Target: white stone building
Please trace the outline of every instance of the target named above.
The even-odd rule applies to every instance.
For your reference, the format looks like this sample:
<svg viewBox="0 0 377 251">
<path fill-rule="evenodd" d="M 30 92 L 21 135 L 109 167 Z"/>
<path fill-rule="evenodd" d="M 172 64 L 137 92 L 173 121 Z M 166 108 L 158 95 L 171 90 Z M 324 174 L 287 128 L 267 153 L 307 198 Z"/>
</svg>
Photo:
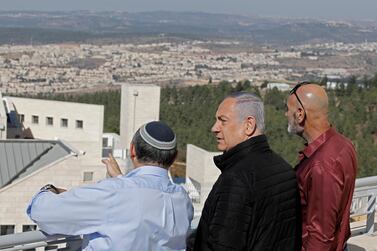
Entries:
<svg viewBox="0 0 377 251">
<path fill-rule="evenodd" d="M 26 207 L 34 194 L 45 184 L 52 183 L 59 187 L 67 188 L 97 181 L 106 177 L 106 169 L 101 162 L 102 154 L 102 142 L 104 107 L 100 105 L 94 105 L 14 97 L 2 97 L 0 104 L 0 124 L 4 124 L 0 131 L 1 135 L 0 148 L 0 234 L 26 231 L 35 228 L 34 224 L 29 220 L 25 213 Z"/>
<path fill-rule="evenodd" d="M 217 179 L 220 174 L 220 170 L 216 167 L 213 161 L 213 157 L 222 153 L 218 152 L 209 152 L 203 149 L 193 145 L 187 145 L 186 166 L 186 182 L 185 186 L 189 193 L 189 195 L 193 202 L 195 212 L 195 216 L 200 214 L 204 205 L 204 203 L 208 196 L 210 191 Z"/>
<path fill-rule="evenodd" d="M 34 140 L 16 139 L 14 140 L 0 140 L 0 225 L 0 229 L 1 235 L 32 230 L 36 228 L 35 224 L 26 216 L 26 208 L 32 197 L 43 185 L 50 183 L 55 184 L 56 186 L 69 189 L 71 187 L 93 182 L 104 177 L 103 167 L 97 169 L 87 166 L 82 165 L 82 156 L 80 156 L 80 152 L 61 141 L 55 140 Z"/>
<path fill-rule="evenodd" d="M 102 152 L 102 141 L 103 127 L 104 107 L 100 105 L 85 104 L 69 102 L 13 97 L 3 97 L 10 122 L 7 129 L 7 138 L 10 139 L 14 138 L 41 139 L 47 140 L 62 139 L 84 153 L 83 159 L 86 165 L 96 164 L 97 166 L 101 158 Z"/>
<path fill-rule="evenodd" d="M 160 87 L 155 85 L 135 84 L 122 84 L 121 103 L 120 126 L 121 147 L 128 149 L 134 133 L 140 126 L 146 123 L 151 121 L 155 121 L 159 120 L 160 102 Z"/>
</svg>

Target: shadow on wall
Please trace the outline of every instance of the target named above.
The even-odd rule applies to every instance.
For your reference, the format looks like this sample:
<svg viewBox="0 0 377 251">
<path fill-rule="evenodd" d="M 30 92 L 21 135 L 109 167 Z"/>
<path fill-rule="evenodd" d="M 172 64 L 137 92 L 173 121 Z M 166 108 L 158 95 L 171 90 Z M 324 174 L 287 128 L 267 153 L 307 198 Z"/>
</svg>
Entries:
<svg viewBox="0 0 377 251">
<path fill-rule="evenodd" d="M 356 245 L 352 244 L 347 244 L 348 250 L 349 251 L 366 251 L 365 249 Z"/>
</svg>

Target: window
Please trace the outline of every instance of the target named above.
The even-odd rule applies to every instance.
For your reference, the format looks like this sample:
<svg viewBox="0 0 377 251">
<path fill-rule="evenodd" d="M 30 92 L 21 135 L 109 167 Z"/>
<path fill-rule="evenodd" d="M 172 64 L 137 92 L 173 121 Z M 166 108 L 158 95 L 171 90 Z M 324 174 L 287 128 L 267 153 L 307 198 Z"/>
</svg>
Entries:
<svg viewBox="0 0 377 251">
<path fill-rule="evenodd" d="M 95 173 L 91 172 L 84 172 L 83 175 L 83 181 L 86 182 L 93 181 L 93 174 Z"/>
<path fill-rule="evenodd" d="M 53 124 L 53 117 L 46 117 L 46 125 L 52 126 Z"/>
<path fill-rule="evenodd" d="M 108 139 L 109 138 L 106 137 L 102 138 L 103 146 L 104 147 L 109 147 L 108 142 L 109 144 Z"/>
<path fill-rule="evenodd" d="M 39 116 L 35 115 L 32 115 L 32 124 L 39 124 Z"/>
<path fill-rule="evenodd" d="M 24 114 L 18 114 L 19 121 L 20 123 L 24 123 L 24 118 L 25 118 Z"/>
<path fill-rule="evenodd" d="M 22 232 L 24 232 L 33 231 L 37 229 L 37 226 L 35 225 L 23 225 L 22 228 Z"/>
<path fill-rule="evenodd" d="M 81 129 L 83 128 L 83 121 L 81 120 L 76 120 L 76 128 Z"/>
<path fill-rule="evenodd" d="M 13 234 L 15 229 L 15 226 L 13 225 L 0 225 L 0 235 L 2 235 Z"/>
<path fill-rule="evenodd" d="M 68 127 L 68 119 L 64 118 L 62 118 L 61 121 L 61 127 Z"/>
</svg>

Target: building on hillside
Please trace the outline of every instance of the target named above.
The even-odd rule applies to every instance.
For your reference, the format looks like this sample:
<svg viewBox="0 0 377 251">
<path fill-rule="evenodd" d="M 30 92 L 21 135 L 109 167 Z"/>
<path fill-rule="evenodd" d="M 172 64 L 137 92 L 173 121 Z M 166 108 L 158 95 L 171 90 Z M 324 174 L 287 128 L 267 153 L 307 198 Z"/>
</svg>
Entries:
<svg viewBox="0 0 377 251">
<path fill-rule="evenodd" d="M 289 84 L 285 83 L 268 83 L 267 85 L 267 89 L 271 90 L 275 88 L 276 88 L 280 91 L 289 91 L 291 88 Z"/>
<path fill-rule="evenodd" d="M 346 88 L 348 84 L 346 79 L 341 77 L 340 75 L 327 75 L 326 78 L 327 76 L 326 88 L 329 89 L 333 89 L 331 90 L 337 89 L 341 87 L 341 85 L 345 88 Z"/>
</svg>

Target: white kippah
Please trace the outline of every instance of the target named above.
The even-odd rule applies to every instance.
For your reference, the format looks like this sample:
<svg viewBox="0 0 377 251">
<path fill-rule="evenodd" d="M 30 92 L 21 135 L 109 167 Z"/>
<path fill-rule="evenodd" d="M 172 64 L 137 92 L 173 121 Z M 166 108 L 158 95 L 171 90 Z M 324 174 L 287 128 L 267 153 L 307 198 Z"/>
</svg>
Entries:
<svg viewBox="0 0 377 251">
<path fill-rule="evenodd" d="M 176 136 L 172 130 L 165 124 L 159 121 L 154 121 L 143 125 L 140 129 L 140 135 L 145 142 L 155 148 L 162 150 L 171 150 L 175 148 L 176 146 Z"/>
</svg>

